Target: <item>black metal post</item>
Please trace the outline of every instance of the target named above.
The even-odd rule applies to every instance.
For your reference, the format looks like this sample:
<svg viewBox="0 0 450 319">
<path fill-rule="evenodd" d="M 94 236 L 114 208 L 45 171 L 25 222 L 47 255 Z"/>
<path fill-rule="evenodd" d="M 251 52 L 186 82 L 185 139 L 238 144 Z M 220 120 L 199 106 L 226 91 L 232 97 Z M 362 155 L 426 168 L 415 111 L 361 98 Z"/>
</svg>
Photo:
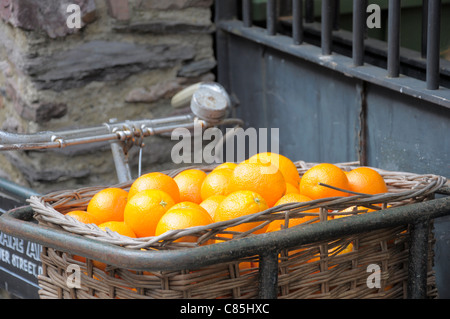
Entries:
<svg viewBox="0 0 450 319">
<path fill-rule="evenodd" d="M 332 4 L 333 4 L 333 30 L 339 30 L 340 14 L 340 0 L 334 0 Z"/>
<path fill-rule="evenodd" d="M 293 0 L 292 6 L 293 8 L 292 12 L 293 20 L 293 31 L 292 35 L 294 44 L 301 44 L 303 41 L 303 0 Z"/>
<path fill-rule="evenodd" d="M 440 11 L 441 5 L 441 0 L 434 0 L 428 2 L 428 14 L 427 23 L 428 27 L 427 38 L 427 64 L 426 75 L 427 89 L 431 90 L 435 90 L 439 88 L 440 58 L 440 23 L 441 15 Z"/>
<path fill-rule="evenodd" d="M 222 28 L 217 28 L 216 33 L 216 50 L 217 60 L 221 62 L 217 64 L 217 78 L 218 82 L 222 84 L 226 89 L 230 89 L 230 77 L 229 52 L 228 48 L 229 42 L 228 34 L 221 29 Z M 234 0 L 235 1 L 228 1 L 214 0 L 214 9 L 215 21 L 218 25 L 221 21 L 232 20 L 237 17 L 238 13 L 238 2 Z"/>
<path fill-rule="evenodd" d="M 421 38 L 421 54 L 422 58 L 426 58 L 427 52 L 427 35 L 428 15 L 428 0 L 423 0 L 422 3 L 422 20 L 421 33 L 422 31 Z"/>
<path fill-rule="evenodd" d="M 388 73 L 388 77 L 398 77 L 400 68 L 399 58 L 400 46 L 400 22 L 401 0 L 389 0 L 388 15 Z"/>
<path fill-rule="evenodd" d="M 242 5 L 242 9 L 243 15 L 242 13 L 244 25 L 246 27 L 251 27 L 252 25 L 252 0 L 243 0 Z"/>
<path fill-rule="evenodd" d="M 227 20 L 235 18 L 237 18 L 238 12 L 238 8 L 239 8 L 237 0 L 229 0 L 225 1 L 219 0 L 215 0 L 214 3 L 214 9 L 215 19 L 216 21 L 221 20 Z"/>
<path fill-rule="evenodd" d="M 409 254 L 408 271 L 408 277 L 407 297 L 410 299 L 424 299 L 427 295 L 427 274 L 428 252 L 429 226 L 429 221 L 411 225 L 411 238 Z"/>
<path fill-rule="evenodd" d="M 322 26 L 321 33 L 321 46 L 323 55 L 331 55 L 332 49 L 332 34 L 333 22 L 332 18 L 333 14 L 332 8 L 333 10 L 332 0 L 322 0 L 322 11 L 321 28 Z"/>
<path fill-rule="evenodd" d="M 313 23 L 314 21 L 314 0 L 305 0 L 305 22 L 308 23 Z"/>
<path fill-rule="evenodd" d="M 267 27 L 267 33 L 270 35 L 275 35 L 276 33 L 277 14 L 276 13 L 276 0 L 267 0 L 267 24 L 266 29 Z"/>
<path fill-rule="evenodd" d="M 278 251 L 274 249 L 264 254 L 260 255 L 259 270 L 259 299 L 276 299 L 278 294 Z"/>
<path fill-rule="evenodd" d="M 357 0 L 353 0 L 353 44 L 352 48 L 353 54 L 353 61 L 355 66 L 359 66 L 363 65 L 364 55 L 364 43 L 365 21 L 365 1 Z"/>
</svg>

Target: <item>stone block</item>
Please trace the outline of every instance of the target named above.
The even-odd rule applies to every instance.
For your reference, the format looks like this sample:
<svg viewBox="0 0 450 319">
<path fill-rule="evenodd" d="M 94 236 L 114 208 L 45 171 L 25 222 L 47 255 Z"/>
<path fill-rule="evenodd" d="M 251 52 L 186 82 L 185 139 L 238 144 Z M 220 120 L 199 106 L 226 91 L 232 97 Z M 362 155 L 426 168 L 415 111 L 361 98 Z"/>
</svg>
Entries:
<svg viewBox="0 0 450 319">
<path fill-rule="evenodd" d="M 111 118 L 135 120 L 145 118 L 159 118 L 190 112 L 190 108 L 172 109 L 169 98 L 185 86 L 198 81 L 213 80 L 215 76 L 210 72 L 215 65 L 212 48 L 214 27 L 210 8 L 214 0 L 0 0 L 0 104 L 1 118 L 0 129 L 18 133 L 27 133 L 68 129 L 101 124 Z M 45 151 L 7 152 L 0 154 L 0 175 L 17 182 L 23 182 L 42 193 L 60 189 L 72 189 L 94 185 L 109 185 L 117 181 L 109 143 L 98 143 Z M 151 136 L 144 141 L 143 172 L 170 169 L 175 165 L 171 160 L 171 148 L 176 141 L 171 141 L 169 133 L 164 136 Z M 98 20 L 75 36 L 67 36 L 78 31 L 67 29 L 66 19 L 71 14 L 66 12 L 68 4 L 79 4 L 82 11 L 82 27 Z M 137 174 L 138 148 L 132 148 L 129 153 L 133 176 Z"/>
<path fill-rule="evenodd" d="M 200 7 L 209 8 L 213 4 L 213 0 L 167 0 L 163 1 L 159 0 L 141 0 L 138 7 L 139 9 L 150 10 L 176 10 L 183 9 L 191 7 Z"/>
<path fill-rule="evenodd" d="M 178 76 L 183 77 L 197 77 L 210 71 L 216 66 L 216 62 L 215 59 L 211 58 L 209 59 L 203 59 L 198 61 L 194 61 L 186 64 L 179 70 L 178 75 Z"/>
<path fill-rule="evenodd" d="M 20 93 L 16 89 L 15 85 L 9 80 L 5 85 L 5 96 L 8 100 L 12 101 L 12 104 L 17 114 L 23 118 L 23 119 L 33 121 L 40 124 L 47 122 L 52 119 L 56 118 L 60 118 L 67 113 L 67 104 L 51 101 L 36 101 L 30 102 L 26 101 Z"/>
<path fill-rule="evenodd" d="M 80 6 L 82 18 L 82 27 L 95 20 L 96 5 L 94 0 L 62 0 L 58 1 L 50 0 L 0 0 L 0 18 L 5 21 L 16 27 L 31 31 L 40 31 L 44 32 L 51 38 L 63 37 L 69 34 L 75 33 L 79 29 L 67 27 L 67 19 L 69 15 L 66 8 L 71 4 L 76 4 Z"/>
<path fill-rule="evenodd" d="M 132 9 L 134 13 L 129 21 L 125 23 L 118 23 L 113 26 L 114 30 L 121 32 L 136 33 L 167 34 L 184 34 L 191 33 L 209 34 L 215 32 L 215 26 L 212 21 L 212 13 L 206 2 L 186 1 L 157 1 L 155 2 L 142 2 Z"/>
<path fill-rule="evenodd" d="M 33 103 L 29 104 L 22 101 L 16 101 L 15 106 L 18 114 L 24 119 L 32 121 L 41 124 L 47 122 L 52 119 L 57 118 L 64 116 L 67 112 L 67 105 L 63 103 L 45 102 L 41 102 Z"/>
<path fill-rule="evenodd" d="M 48 89 L 59 91 L 84 86 L 93 81 L 107 81 L 122 80 L 133 74 L 140 73 L 147 70 L 172 67 L 178 63 L 192 59 L 195 55 L 195 50 L 193 46 L 186 44 L 140 44 L 128 42 L 112 41 L 99 41 L 95 40 L 78 45 L 70 49 L 47 56 L 38 56 L 28 60 L 25 66 L 25 70 L 32 78 L 38 89 Z"/>
<path fill-rule="evenodd" d="M 147 88 L 135 88 L 130 91 L 126 98 L 126 102 L 142 102 L 149 103 L 154 102 L 162 98 L 166 98 L 173 95 L 178 91 L 182 89 L 182 83 L 185 82 L 185 79 L 174 79 L 176 80 L 156 84 Z"/>
<path fill-rule="evenodd" d="M 124 21 L 126 21 L 130 19 L 130 10 L 128 0 L 107 0 L 108 12 L 108 14 L 112 17 L 117 20 Z"/>
<path fill-rule="evenodd" d="M 25 133 L 24 129 L 22 125 L 19 120 L 14 117 L 10 116 L 8 116 L 1 126 L 1 130 L 4 131 L 12 133 Z"/>
<path fill-rule="evenodd" d="M 119 25 L 114 27 L 115 30 L 119 32 L 138 33 L 166 34 L 173 34 L 196 33 L 210 33 L 214 32 L 215 28 L 214 24 L 209 23 L 195 22 L 179 21 L 167 20 L 155 19 L 145 21 L 135 22 L 125 25 Z"/>
</svg>

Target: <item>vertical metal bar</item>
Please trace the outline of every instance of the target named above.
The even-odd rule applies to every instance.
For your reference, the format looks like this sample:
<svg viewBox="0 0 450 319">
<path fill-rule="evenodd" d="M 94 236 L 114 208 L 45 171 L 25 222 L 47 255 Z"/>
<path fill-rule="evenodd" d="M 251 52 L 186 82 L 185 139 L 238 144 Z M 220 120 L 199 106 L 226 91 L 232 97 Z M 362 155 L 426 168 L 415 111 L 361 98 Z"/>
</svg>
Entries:
<svg viewBox="0 0 450 319">
<path fill-rule="evenodd" d="M 305 22 L 308 23 L 313 23 L 314 21 L 314 0 L 305 0 Z"/>
<path fill-rule="evenodd" d="M 259 269 L 259 299 L 276 299 L 278 294 L 278 251 L 272 250 L 260 256 Z"/>
<path fill-rule="evenodd" d="M 366 11 L 364 5 L 365 1 L 357 0 L 353 0 L 353 45 L 352 49 L 353 61 L 355 66 L 359 66 L 363 65 L 364 55 L 364 43 L 365 21 L 365 15 Z"/>
<path fill-rule="evenodd" d="M 267 0 L 267 24 L 266 29 L 267 27 L 267 33 L 270 35 L 275 35 L 276 33 L 276 0 Z"/>
<path fill-rule="evenodd" d="M 224 31 L 220 28 L 217 28 L 216 33 L 216 51 L 218 64 L 217 65 L 217 78 L 218 82 L 222 84 L 226 89 L 230 89 L 230 73 L 229 48 L 229 35 Z M 221 21 L 231 20 L 237 17 L 238 7 L 238 0 L 229 0 L 225 1 L 221 0 L 214 0 L 214 14 L 216 23 L 219 23 Z"/>
<path fill-rule="evenodd" d="M 400 40 L 400 22 L 401 0 L 389 0 L 388 15 L 388 56 L 387 60 L 388 66 L 388 77 L 398 77 L 400 67 L 399 62 Z"/>
<path fill-rule="evenodd" d="M 243 22 L 245 27 L 251 27 L 252 25 L 252 0 L 243 0 L 242 5 L 243 18 Z"/>
<path fill-rule="evenodd" d="M 110 143 L 110 144 L 115 165 L 117 175 L 119 183 L 122 183 L 130 181 L 132 180 L 130 168 L 128 163 L 128 159 L 124 151 L 120 141 L 114 141 Z"/>
<path fill-rule="evenodd" d="M 238 7 L 238 0 L 229 0 L 225 1 L 221 0 L 215 0 L 214 3 L 214 11 L 215 19 L 216 21 L 225 20 L 230 20 L 234 18 L 237 18 L 239 5 Z"/>
<path fill-rule="evenodd" d="M 417 223 L 411 226 L 411 239 L 409 252 L 408 273 L 408 278 L 407 297 L 410 299 L 422 299 L 426 298 L 427 292 L 427 274 L 428 254 L 429 222 Z"/>
<path fill-rule="evenodd" d="M 332 4 L 332 0 L 322 0 L 322 6 L 321 29 L 321 39 L 322 55 L 330 55 L 332 51 L 331 46 L 332 48 L 332 8 L 333 8 Z"/>
<path fill-rule="evenodd" d="M 428 3 L 428 24 L 427 41 L 427 64 L 426 75 L 427 89 L 431 90 L 435 90 L 439 88 L 440 58 L 440 25 L 441 15 L 440 11 L 441 7 L 441 0 L 433 0 Z"/>
<path fill-rule="evenodd" d="M 358 105 L 360 106 L 359 111 L 359 123 L 358 138 L 359 142 L 358 157 L 360 165 L 364 166 L 368 165 L 367 154 L 367 96 L 367 82 L 361 81 L 356 84 L 357 100 Z"/>
<path fill-rule="evenodd" d="M 301 44 L 303 41 L 303 7 L 303 0 L 293 0 L 292 6 L 293 8 L 292 12 L 293 20 L 293 29 L 292 33 L 293 39 L 294 44 Z"/>
<path fill-rule="evenodd" d="M 427 52 L 427 35 L 428 15 L 428 0 L 423 0 L 422 3 L 422 20 L 421 33 L 422 31 L 421 38 L 421 54 L 422 58 L 426 58 Z"/>
<path fill-rule="evenodd" d="M 116 173 L 119 183 L 129 182 L 132 179 L 131 172 L 128 161 L 128 157 L 125 153 L 124 148 L 124 142 L 119 140 L 115 140 L 110 142 L 110 146 L 112 153 L 116 171 Z M 117 119 L 113 118 L 109 120 L 109 123 L 116 123 Z M 111 127 L 107 126 L 110 132 L 111 132 Z"/>
<path fill-rule="evenodd" d="M 340 0 L 337 0 L 333 1 L 333 30 L 339 30 L 340 14 Z"/>
</svg>

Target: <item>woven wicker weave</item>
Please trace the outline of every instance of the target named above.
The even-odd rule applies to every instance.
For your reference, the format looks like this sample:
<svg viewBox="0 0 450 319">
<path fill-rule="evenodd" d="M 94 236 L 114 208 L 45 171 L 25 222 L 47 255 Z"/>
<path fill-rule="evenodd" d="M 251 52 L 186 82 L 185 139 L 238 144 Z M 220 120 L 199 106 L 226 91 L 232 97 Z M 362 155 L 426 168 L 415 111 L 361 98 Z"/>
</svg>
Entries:
<svg viewBox="0 0 450 319">
<path fill-rule="evenodd" d="M 406 294 L 409 231 L 407 225 L 363 233 L 331 242 L 317 242 L 281 251 L 279 258 L 279 277 L 278 282 L 280 298 L 403 298 Z M 58 251 L 50 247 L 44 247 L 42 255 L 43 273 L 39 278 L 41 298 L 256 298 L 258 294 L 258 261 L 256 256 L 194 270 L 186 270 L 170 272 L 140 272 L 108 266 L 105 271 L 95 266 L 92 260 L 81 262 L 69 254 Z M 384 177 L 389 193 L 377 195 L 359 195 L 316 200 L 305 203 L 286 204 L 260 213 L 210 225 L 165 233 L 159 237 L 131 238 L 100 230 L 97 226 L 83 224 L 63 214 L 71 210 L 86 208 L 91 197 L 104 187 L 93 187 L 76 190 L 55 192 L 41 197 L 32 197 L 29 201 L 38 223 L 104 242 L 132 249 L 188 249 L 212 238 L 221 238 L 225 228 L 241 223 L 259 221 L 268 223 L 276 219 L 286 219 L 312 214 L 303 212 L 319 206 L 321 212 L 316 214 L 317 220 L 327 220 L 327 216 L 352 206 L 380 209 L 376 204 L 398 206 L 426 200 L 445 183 L 445 178 L 438 176 L 386 171 L 374 168 Z M 82 271 L 81 289 L 67 287 L 67 268 L 71 264 L 79 265 Z M 367 283 L 369 263 L 379 265 L 381 273 L 381 288 L 369 289 Z M 434 238 L 430 231 L 429 256 L 428 296 L 436 297 L 432 267 Z M 198 243 L 181 243 L 172 241 L 187 235 L 199 237 Z M 301 176 L 316 163 L 295 162 Z M 356 167 L 355 163 L 336 164 L 344 170 L 350 170 Z M 351 243 L 354 251 L 343 254 L 337 254 Z M 113 186 L 128 190 L 132 183 L 127 183 Z M 183 169 L 165 172 L 172 177 Z M 215 167 L 195 167 L 208 172 Z M 249 234 L 234 233 L 235 239 Z M 352 214 L 364 213 L 363 209 Z"/>
</svg>

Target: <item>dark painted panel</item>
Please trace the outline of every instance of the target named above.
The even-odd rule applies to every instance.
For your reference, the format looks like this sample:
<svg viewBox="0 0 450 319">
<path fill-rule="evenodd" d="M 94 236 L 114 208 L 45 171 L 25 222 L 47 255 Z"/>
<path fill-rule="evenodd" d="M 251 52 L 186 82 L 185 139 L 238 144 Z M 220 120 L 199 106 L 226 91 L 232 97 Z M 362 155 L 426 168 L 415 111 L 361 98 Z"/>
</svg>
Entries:
<svg viewBox="0 0 450 319">
<path fill-rule="evenodd" d="M 368 165 L 395 171 L 404 171 L 422 174 L 438 174 L 450 178 L 450 110 L 407 96 L 392 92 L 380 87 L 369 86 L 367 90 L 367 105 Z M 450 263 L 450 218 L 448 217 L 436 219 L 434 223 L 434 234 L 436 239 L 435 250 L 435 262 L 436 282 L 440 298 L 450 298 L 450 291 L 449 287 L 450 279 L 449 267 Z"/>
<path fill-rule="evenodd" d="M 292 158 L 308 161 L 327 162 L 353 161 L 358 159 L 361 103 L 361 85 L 359 81 L 313 63 L 277 51 L 239 37 L 229 35 L 227 83 L 223 83 L 241 100 L 237 113 L 250 127 L 280 127 L 281 143 L 280 152 Z M 366 84 L 365 101 L 367 143 L 366 148 L 368 165 L 390 170 L 439 174 L 450 178 L 450 110 L 419 99 L 372 84 Z M 435 221 L 435 235 L 436 239 L 435 260 L 436 279 L 440 298 L 450 298 L 449 283 L 450 248 L 449 218 L 442 218 Z"/>
<path fill-rule="evenodd" d="M 233 40 L 228 43 L 229 50 L 228 54 L 229 58 L 229 68 L 228 76 L 230 80 L 230 93 L 235 95 L 239 102 L 237 109 L 237 115 L 245 121 L 246 126 L 253 127 L 267 127 L 266 113 L 262 110 L 264 106 L 263 101 L 263 89 L 261 80 L 263 71 L 262 64 L 262 50 L 260 46 L 254 44 L 244 40 L 230 36 Z"/>
<path fill-rule="evenodd" d="M 367 93 L 367 124 L 368 146 L 368 157 L 369 165 L 396 171 L 405 171 L 423 174 L 432 173 L 450 177 L 450 110 L 426 102 L 393 92 L 377 86 L 368 86 Z"/>
<path fill-rule="evenodd" d="M 243 118 L 248 126 L 259 128 L 263 127 L 280 129 L 280 152 L 285 155 L 298 160 L 328 162 L 334 162 L 353 161 L 358 159 L 358 139 L 360 102 L 357 92 L 357 81 L 330 70 L 325 69 L 308 62 L 299 60 L 275 50 L 264 49 L 258 45 L 236 37 L 232 37 L 229 47 L 231 90 L 241 102 L 236 114 Z"/>
<path fill-rule="evenodd" d="M 434 224 L 434 234 L 436 239 L 435 248 L 435 262 L 434 269 L 436 273 L 436 282 L 440 298 L 446 299 L 450 299 L 450 273 L 449 269 L 450 263 L 450 216 L 448 216 L 437 219 Z"/>
</svg>

